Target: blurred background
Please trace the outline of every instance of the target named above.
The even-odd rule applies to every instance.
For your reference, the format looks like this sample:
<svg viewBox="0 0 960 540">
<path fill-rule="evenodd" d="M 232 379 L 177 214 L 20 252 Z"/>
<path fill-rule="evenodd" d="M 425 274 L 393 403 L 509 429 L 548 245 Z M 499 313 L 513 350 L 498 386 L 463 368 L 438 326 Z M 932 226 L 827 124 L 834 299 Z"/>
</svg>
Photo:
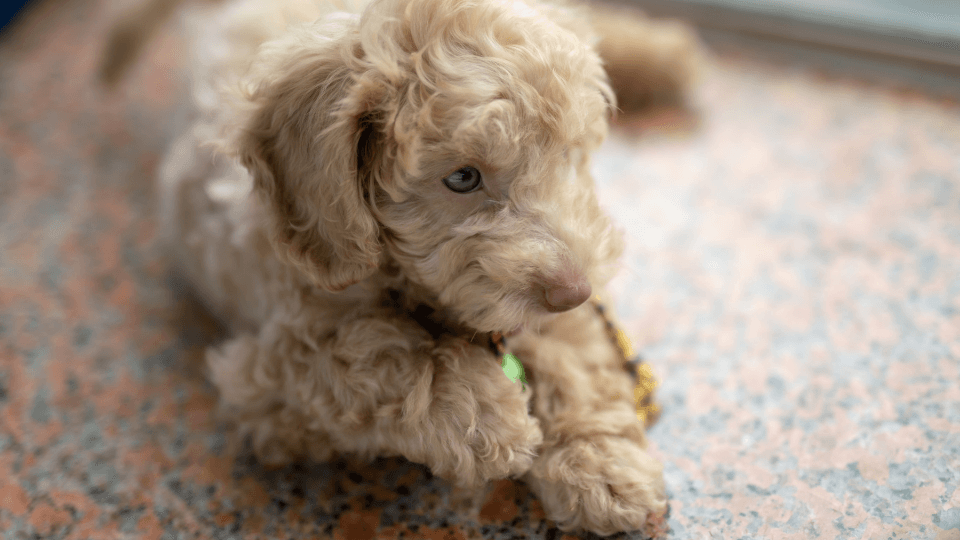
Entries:
<svg viewBox="0 0 960 540">
<path fill-rule="evenodd" d="M 760 37 L 787 39 L 800 43 L 832 47 L 876 55 L 887 55 L 901 59 L 960 68 L 960 3 L 950 0 L 652 0 L 633 0 L 649 12 L 685 17 L 708 29 L 734 31 Z"/>
<path fill-rule="evenodd" d="M 863 539 L 960 540 L 960 75 L 960 3 L 955 0 L 637 0 L 627 5 L 696 24 L 711 58 L 684 106 L 653 108 L 645 115 L 619 118 L 593 162 L 601 202 L 627 234 L 623 269 L 610 287 L 621 326 L 660 380 L 656 399 L 664 412 L 649 434 L 651 452 L 663 462 L 670 504 L 671 539 L 858 540 Z M 223 331 L 176 281 L 156 243 L 155 177 L 170 140 L 188 124 L 181 41 L 171 20 L 111 92 L 98 84 L 97 71 L 108 30 L 118 14 L 144 0 L 47 0 L 31 2 L 0 34 L 0 537 L 72 540 L 107 538 L 258 538 L 575 540 L 555 527 L 522 481 L 497 482 L 477 510 L 456 508 L 449 487 L 422 467 L 397 458 L 365 463 L 348 458 L 269 470 L 231 440 L 229 427 L 216 420 L 216 394 L 201 372 L 204 349 L 224 338 Z"/>
<path fill-rule="evenodd" d="M 611 0 L 616 3 L 636 7 L 655 17 L 677 18 L 696 24 L 705 40 L 716 49 L 747 48 L 754 52 L 776 56 L 802 57 L 815 63 L 854 74 L 919 85 L 936 92 L 960 93 L 960 1 L 950 0 Z M 41 1 L 14 0 L 0 6 L 0 26 L 4 27 L 31 5 Z"/>
<path fill-rule="evenodd" d="M 621 0 L 624 4 L 638 6 L 652 15 L 681 18 L 696 23 L 704 37 L 712 46 L 723 48 L 743 47 L 769 55 L 799 57 L 842 71 L 921 85 L 932 90 L 953 93 L 960 92 L 960 2 L 953 0 Z"/>
</svg>

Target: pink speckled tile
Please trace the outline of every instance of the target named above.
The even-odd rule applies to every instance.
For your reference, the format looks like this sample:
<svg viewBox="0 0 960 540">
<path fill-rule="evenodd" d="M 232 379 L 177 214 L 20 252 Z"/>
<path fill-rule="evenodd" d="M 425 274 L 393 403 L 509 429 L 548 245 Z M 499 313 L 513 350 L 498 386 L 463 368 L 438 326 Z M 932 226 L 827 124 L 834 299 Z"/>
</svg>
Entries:
<svg viewBox="0 0 960 540">
<path fill-rule="evenodd" d="M 627 257 L 612 287 L 624 328 L 660 376 L 661 419 L 650 433 L 652 451 L 664 461 L 671 504 L 671 538 L 857 539 L 874 538 L 960 540 L 960 163 L 960 107 L 956 102 L 833 77 L 790 63 L 774 64 L 726 54 L 710 69 L 696 99 L 699 116 L 667 110 L 641 121 L 625 119 L 594 160 L 603 202 L 628 233 Z M 313 538 L 563 538 L 521 481 L 495 484 L 476 515 L 455 511 L 448 486 L 417 466 L 394 458 L 366 464 L 346 460 L 267 471 L 234 445 L 212 415 L 216 397 L 198 369 L 202 347 L 223 335 L 166 277 L 166 263 L 154 248 L 153 176 L 168 139 L 180 123 L 181 86 L 173 71 L 180 61 L 175 36 L 163 35 L 121 90 L 106 96 L 93 85 L 93 70 L 112 4 L 104 0 L 42 3 L 20 28 L 0 40 L 0 412 L 0 529 L 10 538 Z"/>
<path fill-rule="evenodd" d="M 595 160 L 603 199 L 630 236 L 625 270 L 614 283 L 625 325 L 663 380 L 660 392 L 664 413 L 651 438 L 665 460 L 673 511 L 670 522 L 677 538 L 960 538 L 960 507 L 956 503 L 960 473 L 960 390 L 958 384 L 960 309 L 960 111 L 957 103 L 850 81 L 818 78 L 807 69 L 758 63 L 745 58 L 720 57 L 697 100 L 703 117 L 698 131 L 670 136 L 637 136 L 638 126 L 627 125 Z"/>
</svg>

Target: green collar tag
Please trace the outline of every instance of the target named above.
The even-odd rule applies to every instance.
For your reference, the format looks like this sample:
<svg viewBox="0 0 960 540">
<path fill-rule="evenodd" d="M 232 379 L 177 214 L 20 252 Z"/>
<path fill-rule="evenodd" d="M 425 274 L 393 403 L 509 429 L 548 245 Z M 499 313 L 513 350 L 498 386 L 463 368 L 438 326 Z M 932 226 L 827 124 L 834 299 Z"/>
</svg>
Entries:
<svg viewBox="0 0 960 540">
<path fill-rule="evenodd" d="M 514 354 L 507 353 L 503 355 L 502 364 L 502 368 L 506 376 L 513 382 L 520 380 L 524 390 L 526 383 L 523 366 L 519 360 Z"/>
</svg>

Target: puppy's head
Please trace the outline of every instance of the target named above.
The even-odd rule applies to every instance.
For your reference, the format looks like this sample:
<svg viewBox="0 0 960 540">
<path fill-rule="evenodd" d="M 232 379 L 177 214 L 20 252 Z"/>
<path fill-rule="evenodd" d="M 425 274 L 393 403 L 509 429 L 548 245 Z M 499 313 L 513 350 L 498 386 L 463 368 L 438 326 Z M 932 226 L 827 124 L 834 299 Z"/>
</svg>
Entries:
<svg viewBox="0 0 960 540">
<path fill-rule="evenodd" d="M 437 304 L 455 315 L 461 323 L 481 331 L 504 331 L 580 305 L 591 295 L 591 285 L 605 282 L 621 249 L 620 238 L 598 205 L 588 167 L 588 155 L 603 139 L 614 98 L 599 60 L 573 11 L 528 3 L 490 0 L 376 0 L 360 18 L 321 22 L 298 30 L 263 48 L 250 75 L 255 82 L 238 145 L 242 161 L 255 177 L 255 188 L 272 213 L 275 245 L 283 257 L 325 288 L 338 291 L 369 276 L 390 259 Z"/>
</svg>

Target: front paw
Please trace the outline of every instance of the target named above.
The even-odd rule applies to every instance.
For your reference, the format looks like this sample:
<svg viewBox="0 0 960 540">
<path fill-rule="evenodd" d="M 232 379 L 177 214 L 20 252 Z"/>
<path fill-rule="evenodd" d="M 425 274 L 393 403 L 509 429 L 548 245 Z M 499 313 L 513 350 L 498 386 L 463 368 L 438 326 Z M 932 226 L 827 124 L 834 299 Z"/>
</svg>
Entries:
<svg viewBox="0 0 960 540">
<path fill-rule="evenodd" d="M 450 361 L 434 379 L 428 391 L 418 396 L 411 394 L 404 406 L 404 416 L 397 439 L 406 451 L 400 452 L 412 461 L 428 464 L 435 474 L 451 481 L 460 487 L 475 488 L 493 480 L 521 476 L 529 470 L 543 441 L 540 421 L 529 413 L 530 390 L 522 391 L 519 383 L 512 383 L 504 374 L 499 363 L 491 361 L 488 351 L 477 349 L 481 354 L 472 361 Z"/>
<path fill-rule="evenodd" d="M 534 464 L 527 478 L 528 482 L 539 497 L 549 518 L 553 519 L 564 530 L 581 528 L 603 535 L 624 531 L 639 530 L 651 537 L 658 537 L 667 531 L 665 516 L 667 505 L 661 464 L 653 458 L 637 443 L 628 439 L 614 436 L 600 436 L 587 439 L 578 439 L 544 451 Z"/>
<path fill-rule="evenodd" d="M 508 477 L 518 477 L 530 470 L 542 440 L 542 434 L 537 419 L 525 414 L 514 414 L 512 418 L 499 418 L 496 424 L 468 439 L 475 459 L 476 469 L 475 483 L 482 483 Z"/>
</svg>

